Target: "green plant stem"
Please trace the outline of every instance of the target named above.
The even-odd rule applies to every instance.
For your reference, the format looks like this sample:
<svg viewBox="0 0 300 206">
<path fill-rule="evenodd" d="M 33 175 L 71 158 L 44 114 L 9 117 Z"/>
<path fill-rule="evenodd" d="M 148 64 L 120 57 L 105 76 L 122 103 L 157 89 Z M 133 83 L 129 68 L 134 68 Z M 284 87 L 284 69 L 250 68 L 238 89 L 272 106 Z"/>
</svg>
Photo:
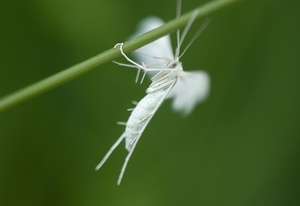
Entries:
<svg viewBox="0 0 300 206">
<path fill-rule="evenodd" d="M 88 72 L 105 63 L 113 60 L 121 55 L 119 47 L 108 50 L 98 55 L 78 64 L 73 66 L 53 75 L 21 89 L 1 98 L 0 101 L 0 112 L 4 111 L 15 106 L 46 92 L 50 90 L 76 78 Z M 131 52 L 161 37 L 177 30 L 181 28 L 187 24 L 194 12 L 198 12 L 197 20 L 203 19 L 215 13 L 225 9 L 233 4 L 242 1 L 240 0 L 217 0 L 208 3 L 193 10 L 169 22 L 158 28 L 128 41 L 124 43 L 123 49 L 125 53 Z"/>
</svg>

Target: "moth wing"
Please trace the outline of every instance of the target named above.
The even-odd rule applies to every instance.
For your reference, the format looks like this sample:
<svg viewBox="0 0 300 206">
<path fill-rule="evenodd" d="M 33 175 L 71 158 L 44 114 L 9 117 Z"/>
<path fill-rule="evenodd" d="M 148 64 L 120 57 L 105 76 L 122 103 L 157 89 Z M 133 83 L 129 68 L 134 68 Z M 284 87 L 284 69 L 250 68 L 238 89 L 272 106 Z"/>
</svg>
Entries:
<svg viewBox="0 0 300 206">
<path fill-rule="evenodd" d="M 173 88 L 168 95 L 167 98 L 173 99 L 172 106 L 174 110 L 183 114 L 183 115 L 187 115 L 193 110 L 197 103 L 201 102 L 201 101 L 205 100 L 208 95 L 210 88 L 210 79 L 208 74 L 204 71 L 191 71 L 187 72 L 183 71 L 182 75 L 179 77 L 177 82 Z"/>
<path fill-rule="evenodd" d="M 148 68 L 163 69 L 169 61 L 174 59 L 171 43 L 170 37 L 171 36 L 167 35 L 165 36 L 160 38 L 138 49 L 134 52 L 133 53 L 137 60 L 144 63 Z M 164 24 L 164 21 L 157 17 L 153 16 L 152 16 L 142 20 L 139 24 L 136 33 L 131 36 L 131 38 L 138 36 L 159 27 Z"/>
</svg>

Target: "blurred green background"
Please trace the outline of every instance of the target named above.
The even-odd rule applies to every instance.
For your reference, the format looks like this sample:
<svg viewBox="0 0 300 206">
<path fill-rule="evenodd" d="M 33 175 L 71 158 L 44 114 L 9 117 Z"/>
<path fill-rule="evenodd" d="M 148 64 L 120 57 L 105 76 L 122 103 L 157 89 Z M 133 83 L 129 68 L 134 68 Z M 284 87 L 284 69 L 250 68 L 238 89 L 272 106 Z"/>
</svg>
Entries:
<svg viewBox="0 0 300 206">
<path fill-rule="evenodd" d="M 62 205 L 66 206 L 123 205 L 137 206 L 158 205 L 264 205 L 300 205 L 299 151 L 300 93 L 299 69 L 300 61 L 300 22 L 299 1 L 253 0 L 238 5 L 212 17 L 212 22 L 182 58 L 185 70 L 204 69 L 211 75 L 212 82 L 211 93 L 207 101 L 199 105 L 189 117 L 183 118 L 171 110 L 169 100 L 160 108 L 143 135 L 130 161 L 121 186 L 115 185 L 126 154 L 123 143 L 113 154 L 101 170 L 95 173 L 94 168 L 123 131 L 125 127 L 115 125 L 117 121 L 126 121 L 129 115 L 126 109 L 132 107 L 131 100 L 141 99 L 149 82 L 145 81 L 143 85 L 134 84 L 136 71 L 108 63 L 79 78 L 34 99 L 0 114 L 0 205 Z M 35 0 L 31 1 L 0 1 L 0 97 L 100 53 L 127 39 L 135 31 L 138 21 L 150 15 L 156 15 L 167 21 L 175 17 L 176 0 L 154 0 L 150 1 L 128 0 L 84 0 Z M 183 13 L 190 10 L 207 1 L 183 1 Z M 187 41 L 202 23 L 198 21 L 190 31 Z"/>
</svg>

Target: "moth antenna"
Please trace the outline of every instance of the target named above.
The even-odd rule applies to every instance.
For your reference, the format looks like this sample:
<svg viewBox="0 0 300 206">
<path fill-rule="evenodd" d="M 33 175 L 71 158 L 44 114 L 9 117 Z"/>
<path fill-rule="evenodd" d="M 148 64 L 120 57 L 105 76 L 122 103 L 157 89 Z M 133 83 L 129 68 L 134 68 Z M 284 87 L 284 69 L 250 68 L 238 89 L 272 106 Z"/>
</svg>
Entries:
<svg viewBox="0 0 300 206">
<path fill-rule="evenodd" d="M 175 51 L 175 58 L 179 56 L 180 50 L 180 31 L 179 28 L 176 32 L 176 35 L 177 47 Z M 176 16 L 176 18 L 179 18 L 181 13 L 181 0 L 177 0 Z"/>
<path fill-rule="evenodd" d="M 120 143 L 125 137 L 125 132 L 124 132 L 113 145 L 109 150 L 104 157 L 96 167 L 95 169 L 98 170 L 100 169 L 109 157 L 111 154 Z"/>
<path fill-rule="evenodd" d="M 181 0 L 177 0 L 177 4 L 176 8 L 177 6 L 176 11 L 176 18 L 179 18 L 181 14 L 181 10 L 182 2 Z"/>
<path fill-rule="evenodd" d="M 175 58 L 179 58 L 180 50 L 182 44 L 192 24 L 198 15 L 199 13 L 199 11 L 195 11 L 192 15 L 188 23 L 184 29 L 182 33 L 182 35 L 178 41 L 177 39 L 177 46 L 176 51 Z"/>
<path fill-rule="evenodd" d="M 176 59 L 179 55 L 180 51 L 180 32 L 179 28 L 176 32 L 177 46 L 176 50 L 175 51 L 175 57 Z"/>
<path fill-rule="evenodd" d="M 192 44 L 200 35 L 208 25 L 211 21 L 210 19 L 206 19 L 204 23 L 202 25 L 198 30 L 191 40 L 188 44 L 187 46 L 179 57 L 180 59 Z"/>
</svg>

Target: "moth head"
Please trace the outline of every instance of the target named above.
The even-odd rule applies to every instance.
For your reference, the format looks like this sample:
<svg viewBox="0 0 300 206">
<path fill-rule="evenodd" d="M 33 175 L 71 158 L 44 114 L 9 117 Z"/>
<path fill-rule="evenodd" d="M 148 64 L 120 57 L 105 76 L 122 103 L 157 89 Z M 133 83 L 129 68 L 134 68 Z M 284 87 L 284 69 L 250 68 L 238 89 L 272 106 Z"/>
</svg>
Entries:
<svg viewBox="0 0 300 206">
<path fill-rule="evenodd" d="M 165 68 L 168 69 L 176 69 L 181 68 L 182 70 L 182 63 L 177 59 L 170 61 L 166 66 Z"/>
</svg>

